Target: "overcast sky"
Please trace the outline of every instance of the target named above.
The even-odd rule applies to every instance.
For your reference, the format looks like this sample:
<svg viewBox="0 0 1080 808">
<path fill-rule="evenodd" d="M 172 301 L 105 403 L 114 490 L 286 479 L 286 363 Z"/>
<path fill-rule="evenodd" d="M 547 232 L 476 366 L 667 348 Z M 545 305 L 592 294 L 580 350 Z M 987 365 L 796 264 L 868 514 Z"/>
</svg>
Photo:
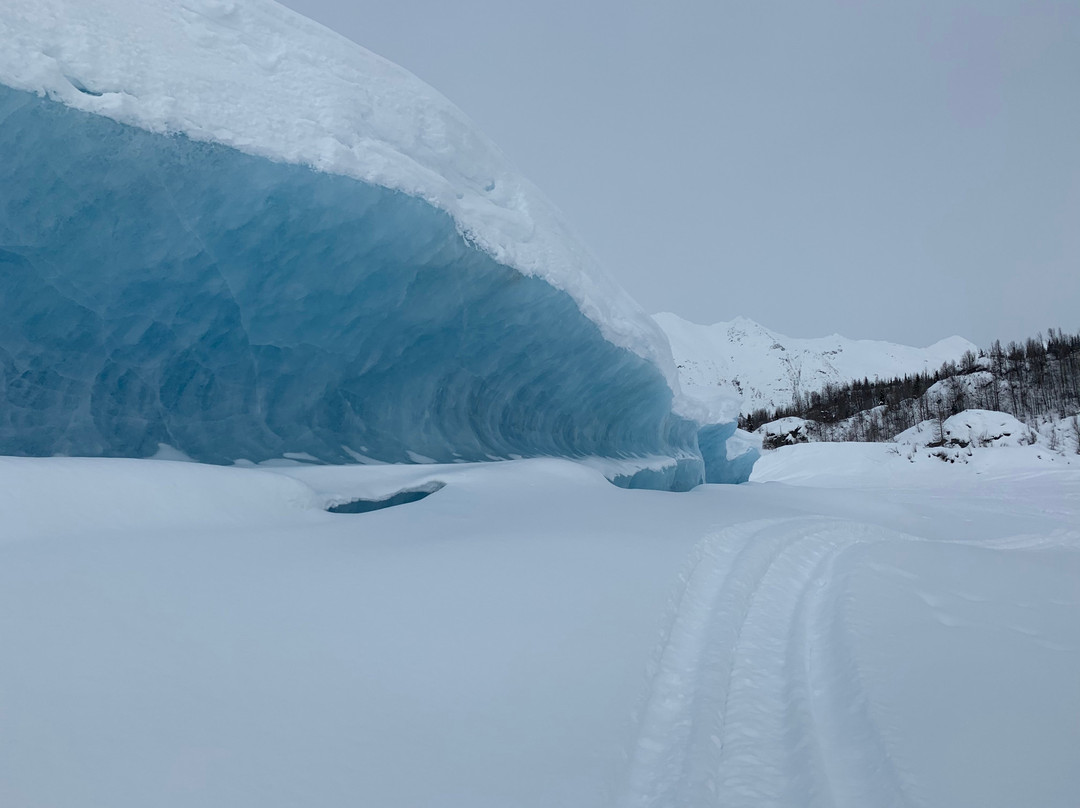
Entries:
<svg viewBox="0 0 1080 808">
<path fill-rule="evenodd" d="M 790 336 L 846 335 L 924 345 L 956 332 L 979 343 L 1024 337 L 1050 325 L 1080 331 L 1080 2 L 1073 0 L 846 2 L 640 2 L 632 0 L 286 0 L 286 4 L 410 70 L 460 106 L 564 212 L 584 242 L 649 312 L 667 310 L 703 324 L 745 315 Z"/>
</svg>

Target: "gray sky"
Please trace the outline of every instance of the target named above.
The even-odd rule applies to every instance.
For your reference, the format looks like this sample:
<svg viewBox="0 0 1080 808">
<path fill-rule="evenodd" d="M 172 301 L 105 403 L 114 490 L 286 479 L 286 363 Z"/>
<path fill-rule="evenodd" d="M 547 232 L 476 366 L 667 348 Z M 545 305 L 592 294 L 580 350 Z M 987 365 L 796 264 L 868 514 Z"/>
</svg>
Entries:
<svg viewBox="0 0 1080 808">
<path fill-rule="evenodd" d="M 286 4 L 410 70 L 459 105 L 564 212 L 584 242 L 648 311 L 667 310 L 707 324 L 743 314 L 792 337 L 833 333 L 924 345 L 956 332 L 981 344 L 1027 336 L 1050 325 L 1080 331 L 1080 1 L 943 0 L 787 2 L 587 0 L 286 0 Z"/>
</svg>

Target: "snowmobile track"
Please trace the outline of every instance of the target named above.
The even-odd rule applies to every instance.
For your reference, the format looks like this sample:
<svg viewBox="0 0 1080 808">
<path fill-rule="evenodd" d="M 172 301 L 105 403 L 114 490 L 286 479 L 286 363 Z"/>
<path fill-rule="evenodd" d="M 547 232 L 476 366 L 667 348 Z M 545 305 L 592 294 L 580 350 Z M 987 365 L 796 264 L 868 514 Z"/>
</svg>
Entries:
<svg viewBox="0 0 1080 808">
<path fill-rule="evenodd" d="M 841 675 L 859 680 L 829 596 L 835 560 L 845 549 L 864 542 L 891 539 L 912 540 L 879 528 L 823 518 L 792 518 L 744 523 L 709 536 L 696 547 L 660 647 L 623 788 L 615 802 L 620 808 L 789 805 L 808 806 L 909 806 L 913 797 L 892 765 L 859 689 L 837 693 L 829 685 Z"/>
</svg>

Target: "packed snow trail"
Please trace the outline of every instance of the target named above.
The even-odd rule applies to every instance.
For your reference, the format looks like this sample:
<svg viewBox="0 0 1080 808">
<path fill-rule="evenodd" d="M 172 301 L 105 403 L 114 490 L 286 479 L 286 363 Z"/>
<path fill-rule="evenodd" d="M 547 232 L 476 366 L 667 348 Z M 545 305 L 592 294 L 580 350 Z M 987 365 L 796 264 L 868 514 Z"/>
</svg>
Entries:
<svg viewBox="0 0 1080 808">
<path fill-rule="evenodd" d="M 1026 688 L 1008 694 L 1001 686 L 1026 682 L 1022 674 L 1038 650 L 1075 654 L 1075 631 L 1064 625 L 1075 615 L 1074 578 L 1078 533 L 1064 528 L 1038 534 L 976 538 L 959 533 L 949 540 L 934 540 L 863 522 L 809 516 L 745 522 L 720 530 L 699 543 L 691 555 L 659 647 L 629 766 L 615 804 L 622 808 L 705 808 L 711 806 L 911 807 L 938 804 L 943 791 L 956 788 L 956 777 L 935 782 L 925 777 L 925 765 L 913 768 L 912 746 L 928 728 L 898 710 L 895 694 L 917 692 L 956 698 L 948 680 L 969 678 L 972 701 L 990 705 L 1016 699 L 1030 707 L 1011 707 L 1037 716 L 1046 700 Z M 967 657 L 959 672 L 945 673 L 940 663 L 915 662 L 906 674 L 899 665 L 940 641 L 992 649 L 984 669 Z M 920 745 L 942 744 L 948 753 L 992 767 L 988 751 L 976 746 L 965 752 L 952 733 L 974 720 L 960 713 L 960 728 L 944 725 L 923 738 Z M 1029 570 L 1062 562 L 1056 599 L 1047 578 L 1032 586 Z M 996 746 L 1023 747 L 1017 737 L 1040 727 L 1037 717 L 1000 735 Z M 920 601 L 922 613 L 889 599 L 894 581 Z M 971 633 L 934 635 L 975 626 L 993 629 L 1000 636 L 971 645 Z M 1047 805 L 1069 790 L 1050 779 Z M 1077 688 L 1066 687 L 1061 707 L 1068 712 Z M 996 570 L 1016 570 L 1015 579 L 1003 578 Z M 1001 791 L 995 804 L 1009 804 L 1010 796 Z M 1031 612 L 1042 599 L 1050 611 Z M 1061 729 L 1046 726 L 1048 736 Z"/>
<path fill-rule="evenodd" d="M 837 558 L 856 545 L 881 542 L 924 543 L 921 539 L 869 525 L 810 516 L 739 524 L 708 537 L 695 548 L 661 646 L 623 793 L 616 803 L 622 808 L 704 808 L 708 806 L 916 806 L 926 804 L 891 758 L 860 681 L 861 674 L 841 612 L 843 595 L 835 584 Z M 1073 534 L 1060 533 L 1033 544 L 1024 537 L 991 541 L 987 549 L 1009 550 L 1076 544 Z"/>
</svg>

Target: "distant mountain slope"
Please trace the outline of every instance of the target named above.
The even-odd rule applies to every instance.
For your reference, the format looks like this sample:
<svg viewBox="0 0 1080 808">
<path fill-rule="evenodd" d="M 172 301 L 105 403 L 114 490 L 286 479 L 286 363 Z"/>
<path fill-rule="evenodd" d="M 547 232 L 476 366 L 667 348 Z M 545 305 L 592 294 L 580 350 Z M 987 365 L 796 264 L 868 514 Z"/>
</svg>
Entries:
<svg viewBox="0 0 1080 808">
<path fill-rule="evenodd" d="M 744 317 L 707 326 L 691 323 L 671 313 L 659 313 L 653 316 L 669 338 L 683 391 L 693 397 L 709 399 L 732 390 L 742 395 L 742 413 L 791 404 L 794 394 L 821 390 L 828 383 L 839 384 L 855 379 L 889 378 L 938 369 L 944 361 L 957 361 L 967 350 L 978 351 L 977 346 L 957 335 L 940 341 L 924 349 L 873 340 L 853 340 L 837 335 L 808 339 L 791 338 L 770 330 Z"/>
</svg>

